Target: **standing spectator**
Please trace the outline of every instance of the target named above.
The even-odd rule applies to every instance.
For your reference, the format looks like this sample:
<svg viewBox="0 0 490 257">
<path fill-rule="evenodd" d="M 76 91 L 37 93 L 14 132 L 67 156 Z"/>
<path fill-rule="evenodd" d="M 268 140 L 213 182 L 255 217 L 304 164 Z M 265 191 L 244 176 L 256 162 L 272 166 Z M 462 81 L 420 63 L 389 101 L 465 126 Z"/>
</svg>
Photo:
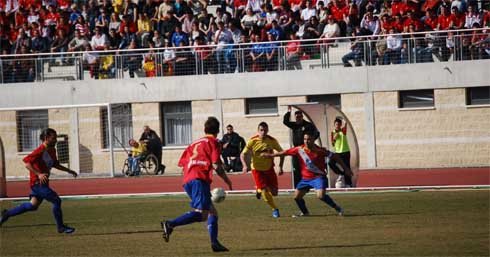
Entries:
<svg viewBox="0 0 490 257">
<path fill-rule="evenodd" d="M 240 158 L 240 154 L 242 150 L 245 146 L 245 140 L 238 133 L 234 132 L 234 127 L 230 124 L 226 126 L 227 132 L 223 136 L 221 140 L 222 146 L 222 156 L 224 163 L 224 168 L 228 173 L 230 170 L 237 171 L 243 170 L 241 166 L 239 166 Z"/>
<path fill-rule="evenodd" d="M 159 162 L 159 164 L 158 171 L 162 173 L 163 174 L 165 170 L 165 165 L 162 164 L 162 142 L 158 134 L 147 125 L 146 124 L 143 128 L 143 132 L 140 137 L 139 141 L 145 143 L 146 145 L 147 150 L 152 153 L 156 156 Z"/>
<path fill-rule="evenodd" d="M 267 123 L 261 122 L 258 126 L 258 133 L 249 140 L 241 154 L 241 160 L 244 174 L 248 172 L 247 160 L 250 155 L 251 157 L 251 161 L 252 175 L 253 175 L 257 191 L 256 196 L 258 199 L 262 198 L 272 209 L 272 217 L 279 218 L 280 216 L 279 210 L 274 201 L 273 196 L 277 196 L 278 192 L 278 182 L 276 173 L 274 169 L 274 163 L 272 159 L 264 157 L 260 154 L 265 153 L 279 152 L 283 150 L 276 139 L 268 135 L 269 129 Z M 284 157 L 281 156 L 279 166 L 279 175 L 283 175 L 283 167 Z"/>
<path fill-rule="evenodd" d="M 336 154 L 338 154 L 345 165 L 341 165 L 344 167 L 342 171 L 336 165 L 338 161 L 334 159 L 330 159 L 328 163 L 329 167 L 339 176 L 338 180 L 345 179 L 345 185 L 348 187 L 352 187 L 352 175 L 350 163 L 350 150 L 347 138 L 347 123 L 346 121 L 343 127 L 341 118 L 337 117 L 334 122 L 334 129 L 331 133 L 331 139 L 332 145 Z M 347 169 L 344 168 L 347 167 Z"/>
<path fill-rule="evenodd" d="M 135 77 L 135 72 L 139 70 L 141 68 L 142 62 L 142 58 L 141 54 L 136 53 L 133 51 L 128 51 L 130 52 L 126 52 L 124 57 L 123 58 L 123 67 L 128 69 L 130 77 L 133 78 Z M 137 49 L 137 44 L 136 39 L 132 39 L 134 40 L 131 40 L 129 45 L 127 49 L 128 49 L 132 50 Z"/>
<path fill-rule="evenodd" d="M 387 44 L 387 47 L 384 56 L 384 64 L 399 64 L 400 62 L 401 53 L 402 45 L 402 39 L 400 35 L 394 33 L 397 33 L 393 27 L 389 31 L 389 35 L 388 35 L 386 40 Z"/>
<path fill-rule="evenodd" d="M 175 69 L 176 53 L 174 48 L 171 48 L 170 44 L 168 40 L 165 40 L 165 45 L 164 43 L 165 48 L 163 54 L 163 62 L 162 64 L 163 76 L 173 76 L 174 74 Z"/>
<path fill-rule="evenodd" d="M 291 106 L 288 106 L 288 111 L 284 114 L 283 119 L 283 124 L 292 130 L 292 136 L 293 146 L 297 147 L 303 144 L 304 134 L 308 133 L 313 136 L 313 140 L 315 140 L 319 137 L 319 133 L 316 127 L 311 123 L 305 120 L 304 121 L 303 112 L 299 110 L 295 111 L 294 116 L 295 114 L 295 122 L 290 121 L 291 115 Z M 293 174 L 293 179 L 295 188 L 301 179 L 301 172 L 299 159 L 295 157 L 292 158 Z"/>
<path fill-rule="evenodd" d="M 228 45 L 233 44 L 233 36 L 229 29 L 225 28 L 224 22 L 218 22 L 218 30 L 215 35 L 214 43 L 217 45 L 216 50 L 216 55 L 218 66 L 218 73 L 233 73 L 232 67 L 236 67 L 236 65 L 232 65 L 232 62 L 236 62 L 234 55 L 233 48 Z"/>
<path fill-rule="evenodd" d="M 178 165 L 184 169 L 184 188 L 191 201 L 191 206 L 192 210 L 172 220 L 162 221 L 161 225 L 163 230 L 163 237 L 167 243 L 174 228 L 178 226 L 181 226 L 197 222 L 207 221 L 207 226 L 211 241 L 211 247 L 214 252 L 223 252 L 229 250 L 218 241 L 218 212 L 211 201 L 210 186 L 212 179 L 212 175 L 213 169 L 219 175 L 232 191 L 232 183 L 225 173 L 221 164 L 220 155 L 220 149 L 218 141 L 216 138 L 219 131 L 219 121 L 214 117 L 209 117 L 204 125 L 204 130 L 206 136 L 195 141 L 186 148 L 179 161 Z"/>
<path fill-rule="evenodd" d="M 198 68 L 198 74 L 209 74 L 207 73 L 215 74 L 217 66 L 216 59 L 213 54 L 212 48 L 207 46 L 206 46 L 205 42 L 204 37 L 200 36 L 196 38 L 194 45 L 198 47 L 195 48 Z"/>
<path fill-rule="evenodd" d="M 265 69 L 268 71 L 277 71 L 278 69 L 279 64 L 278 57 L 279 45 L 277 42 L 273 42 L 275 41 L 274 37 L 271 33 L 267 33 L 268 39 L 268 43 L 264 44 L 265 55 L 266 59 L 265 60 Z"/>
<path fill-rule="evenodd" d="M 300 210 L 299 214 L 292 216 L 294 217 L 309 216 L 310 212 L 306 206 L 305 200 L 303 199 L 305 195 L 311 188 L 315 189 L 317 198 L 325 203 L 332 208 L 336 210 L 339 216 L 343 216 L 343 209 L 333 201 L 333 199 L 327 194 L 325 190 L 328 186 L 327 183 L 325 161 L 326 158 L 334 159 L 340 163 L 343 163 L 339 156 L 325 149 L 320 147 L 315 144 L 315 136 L 305 131 L 304 136 L 304 144 L 275 154 L 265 153 L 261 154 L 265 157 L 283 156 L 288 155 L 296 158 L 300 160 L 301 177 L 301 181 L 295 185 L 296 189 L 294 199 Z M 344 169 L 347 170 L 347 168 L 344 164 Z"/>
<path fill-rule="evenodd" d="M 40 136 L 42 144 L 22 160 L 29 171 L 31 192 L 30 195 L 30 201 L 22 204 L 9 210 L 3 210 L 0 217 L 0 226 L 10 218 L 24 213 L 30 211 L 36 211 L 44 199 L 53 204 L 52 212 L 56 222 L 58 233 L 62 233 L 69 234 L 74 233 L 75 229 L 64 224 L 61 206 L 62 200 L 55 191 L 50 188 L 49 183 L 49 177 L 53 167 L 59 170 L 67 172 L 76 178 L 78 173 L 64 166 L 60 165 L 56 155 L 56 151 L 55 147 L 57 142 L 57 132 L 53 129 L 49 128 L 43 130 Z"/>
</svg>

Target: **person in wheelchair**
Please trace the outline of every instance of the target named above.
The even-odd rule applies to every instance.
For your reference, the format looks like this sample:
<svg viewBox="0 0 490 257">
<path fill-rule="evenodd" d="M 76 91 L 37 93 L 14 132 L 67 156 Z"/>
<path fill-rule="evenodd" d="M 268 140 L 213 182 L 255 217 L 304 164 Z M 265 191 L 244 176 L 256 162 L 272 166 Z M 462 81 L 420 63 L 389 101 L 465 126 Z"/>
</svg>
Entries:
<svg viewBox="0 0 490 257">
<path fill-rule="evenodd" d="M 128 171 L 130 176 L 136 176 L 140 174 L 140 166 L 139 164 L 140 160 L 144 155 L 147 152 L 145 144 L 137 142 L 137 141 L 133 139 L 129 139 L 129 144 L 132 148 L 131 147 L 131 152 L 128 157 L 128 161 L 129 169 Z"/>
</svg>

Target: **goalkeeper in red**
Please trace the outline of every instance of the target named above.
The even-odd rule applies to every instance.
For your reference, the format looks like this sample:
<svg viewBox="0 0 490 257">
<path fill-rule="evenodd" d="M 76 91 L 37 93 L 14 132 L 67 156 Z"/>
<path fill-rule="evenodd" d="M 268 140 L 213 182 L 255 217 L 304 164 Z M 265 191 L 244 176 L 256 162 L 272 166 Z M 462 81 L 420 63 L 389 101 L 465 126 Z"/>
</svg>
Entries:
<svg viewBox="0 0 490 257">
<path fill-rule="evenodd" d="M 339 162 L 345 170 L 350 171 L 342 161 L 338 155 L 318 146 L 314 142 L 314 135 L 307 132 L 304 133 L 304 144 L 278 153 L 262 153 L 262 157 L 271 157 L 288 155 L 291 156 L 297 156 L 300 161 L 300 168 L 302 177 L 301 181 L 297 184 L 294 199 L 301 212 L 297 215 L 293 215 L 293 217 L 303 216 L 307 216 L 310 214 L 304 199 L 304 195 L 313 187 L 316 191 L 317 198 L 336 210 L 339 215 L 343 216 L 343 209 L 333 201 L 333 199 L 326 193 L 325 188 L 327 187 L 326 168 L 325 163 L 327 157 L 335 160 Z"/>
<path fill-rule="evenodd" d="M 218 241 L 218 214 L 211 200 L 210 186 L 214 169 L 219 177 L 220 176 L 232 191 L 232 183 L 227 176 L 224 170 L 220 159 L 221 151 L 220 145 L 216 135 L 219 133 L 220 122 L 214 117 L 209 117 L 205 123 L 204 128 L 205 136 L 195 141 L 186 148 L 179 161 L 178 165 L 184 169 L 184 189 L 191 200 L 190 205 L 193 210 L 186 213 L 172 220 L 162 221 L 161 224 L 163 231 L 163 237 L 167 243 L 175 227 L 181 226 L 197 222 L 202 222 L 207 220 L 207 226 L 211 241 L 211 247 L 214 252 L 223 252 L 229 250 Z"/>
</svg>

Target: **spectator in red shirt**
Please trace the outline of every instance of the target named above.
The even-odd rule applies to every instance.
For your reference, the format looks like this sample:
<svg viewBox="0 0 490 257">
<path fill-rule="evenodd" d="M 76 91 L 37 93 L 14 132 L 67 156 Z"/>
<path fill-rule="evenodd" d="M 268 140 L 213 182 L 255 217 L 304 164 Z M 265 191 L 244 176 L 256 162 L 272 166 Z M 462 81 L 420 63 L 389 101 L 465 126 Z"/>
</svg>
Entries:
<svg viewBox="0 0 490 257">
<path fill-rule="evenodd" d="M 413 25 L 418 32 L 422 27 L 422 25 L 419 20 L 415 18 L 413 13 L 414 12 L 410 11 L 408 13 L 407 11 L 407 16 L 403 22 L 403 28 L 404 26 L 403 32 L 408 32 L 408 29 L 409 25 Z"/>
<path fill-rule="evenodd" d="M 64 224 L 61 207 L 61 200 L 57 193 L 49 187 L 49 179 L 51 172 L 51 168 L 55 168 L 68 173 L 77 178 L 77 173 L 74 171 L 60 164 L 56 155 L 57 132 L 53 129 L 49 128 L 42 131 L 40 138 L 43 143 L 27 156 L 23 160 L 30 174 L 30 184 L 31 190 L 30 197 L 30 201 L 22 204 L 9 210 L 3 210 L 0 219 L 0 225 L 7 221 L 11 217 L 16 216 L 29 211 L 36 211 L 44 199 L 52 203 L 53 205 L 52 211 L 57 225 L 57 231 L 60 233 L 72 234 L 75 230 L 75 229 Z"/>
<path fill-rule="evenodd" d="M 449 7 L 441 6 L 441 13 L 438 17 L 438 25 L 437 30 L 447 30 L 450 28 L 451 22 L 451 15 L 448 8 Z"/>
<path fill-rule="evenodd" d="M 465 17 L 464 14 L 461 14 L 456 6 L 455 6 L 451 8 L 450 23 L 449 27 L 452 29 L 462 29 L 464 25 L 465 21 Z"/>
<path fill-rule="evenodd" d="M 436 14 L 433 9 L 428 9 L 426 13 L 426 17 L 424 23 L 426 27 L 431 28 L 431 30 L 433 30 L 437 29 L 438 23 L 438 18 Z"/>
</svg>

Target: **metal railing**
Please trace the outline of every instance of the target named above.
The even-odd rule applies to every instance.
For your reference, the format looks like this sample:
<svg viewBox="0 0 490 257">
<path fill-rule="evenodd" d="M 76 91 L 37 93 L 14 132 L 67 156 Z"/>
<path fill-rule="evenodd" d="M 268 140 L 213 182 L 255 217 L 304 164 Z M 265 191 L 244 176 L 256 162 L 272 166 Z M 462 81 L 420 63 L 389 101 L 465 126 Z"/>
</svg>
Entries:
<svg viewBox="0 0 490 257">
<path fill-rule="evenodd" d="M 407 64 L 485 59 L 490 58 L 490 42 L 489 31 L 484 29 L 469 30 L 426 32 L 407 34 L 368 36 L 293 41 L 263 42 L 234 45 L 203 45 L 199 46 L 109 51 L 74 52 L 16 55 L 0 55 L 0 83 L 39 82 L 54 80 L 124 79 L 122 78 L 196 75 L 253 72 L 299 70 L 304 69 L 327 69 L 337 66 L 362 66 Z"/>
</svg>

